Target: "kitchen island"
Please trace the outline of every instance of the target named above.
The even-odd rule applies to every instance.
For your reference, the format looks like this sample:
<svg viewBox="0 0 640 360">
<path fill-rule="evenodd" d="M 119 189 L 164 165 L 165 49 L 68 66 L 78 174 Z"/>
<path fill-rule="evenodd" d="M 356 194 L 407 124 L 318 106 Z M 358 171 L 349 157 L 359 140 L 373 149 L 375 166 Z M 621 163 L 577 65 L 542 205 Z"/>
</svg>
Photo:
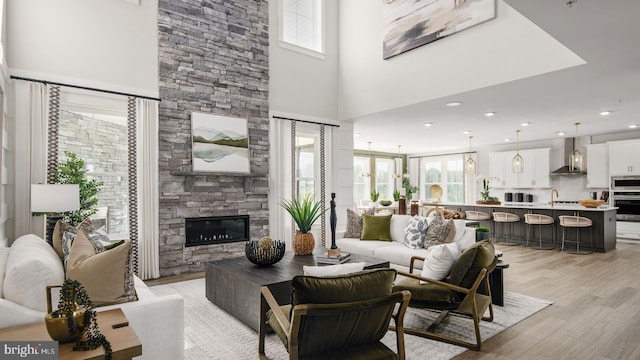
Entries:
<svg viewBox="0 0 640 360">
<path fill-rule="evenodd" d="M 575 215 L 585 217 L 591 219 L 593 223 L 593 239 L 594 251 L 599 252 L 606 252 L 616 248 L 616 218 L 617 208 L 613 207 L 609 207 L 587 208 L 577 204 L 554 204 L 554 206 L 547 204 L 523 203 L 507 203 L 499 205 L 482 205 L 478 204 L 468 205 L 444 204 L 444 207 L 449 210 L 456 210 L 462 213 L 470 210 L 491 213 L 496 211 L 513 213 L 518 215 L 521 219 L 520 223 L 515 226 L 514 234 L 520 234 L 524 238 L 527 230 L 527 226 L 524 221 L 524 214 L 529 213 L 543 214 L 555 218 L 556 245 L 559 249 L 561 243 L 562 235 L 562 228 L 559 224 L 559 216 L 566 215 Z M 552 239 L 552 226 L 542 226 L 542 235 L 543 239 Z M 587 233 L 590 230 L 583 230 L 582 239 L 588 241 L 589 237 Z M 489 227 L 490 223 L 487 219 L 487 221 L 480 221 L 481 225 Z M 570 236 L 567 229 L 567 233 L 573 240 L 575 237 L 575 228 Z M 538 226 L 536 226 L 536 239 L 537 237 Z"/>
</svg>

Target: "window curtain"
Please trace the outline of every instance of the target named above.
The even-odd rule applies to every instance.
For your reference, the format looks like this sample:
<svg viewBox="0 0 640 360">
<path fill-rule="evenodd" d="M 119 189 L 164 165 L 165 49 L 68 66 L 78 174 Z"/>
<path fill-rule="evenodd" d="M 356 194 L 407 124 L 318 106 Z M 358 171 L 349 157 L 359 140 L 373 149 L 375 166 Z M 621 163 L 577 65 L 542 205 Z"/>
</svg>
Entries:
<svg viewBox="0 0 640 360">
<path fill-rule="evenodd" d="M 293 181 L 291 171 L 291 121 L 272 118 L 270 122 L 270 132 L 271 136 L 270 147 L 270 194 L 269 203 L 270 213 L 269 218 L 270 236 L 274 239 L 279 239 L 285 241 L 286 248 L 292 250 L 292 236 L 295 229 L 291 217 L 280 205 L 281 199 L 291 199 L 291 190 Z"/>
<path fill-rule="evenodd" d="M 15 238 L 31 233 L 35 234 L 44 238 L 44 217 L 32 217 L 30 209 L 30 184 L 46 183 L 47 145 L 48 89 L 44 84 L 25 81 L 15 81 L 15 97 L 16 101 L 15 116 L 15 163 L 21 166 L 16 166 L 15 179 Z"/>
<path fill-rule="evenodd" d="M 138 153 L 137 151 L 138 163 L 137 173 L 138 177 L 137 191 L 138 197 L 138 229 L 139 263 L 138 274 L 143 279 L 159 278 L 159 193 L 158 154 L 158 105 L 157 101 L 137 98 L 136 101 L 138 130 L 137 135 Z"/>
</svg>

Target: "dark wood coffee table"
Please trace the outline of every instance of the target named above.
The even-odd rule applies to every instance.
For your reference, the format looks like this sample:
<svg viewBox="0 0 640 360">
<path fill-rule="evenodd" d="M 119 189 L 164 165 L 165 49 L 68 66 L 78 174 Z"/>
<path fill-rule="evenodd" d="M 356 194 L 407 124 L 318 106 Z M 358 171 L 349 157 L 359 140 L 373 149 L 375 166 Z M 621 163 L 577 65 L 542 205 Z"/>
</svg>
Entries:
<svg viewBox="0 0 640 360">
<path fill-rule="evenodd" d="M 279 304 L 290 304 L 291 288 L 291 280 L 294 276 L 303 275 L 303 265 L 309 265 L 313 266 L 319 265 L 311 255 L 304 256 L 296 255 L 291 252 L 287 252 L 281 261 L 269 267 L 260 267 L 251 263 L 246 257 L 242 257 L 206 262 L 206 295 L 207 299 L 248 326 L 257 331 L 259 330 L 260 287 L 267 285 Z M 351 254 L 350 262 L 365 262 L 365 269 L 384 268 L 389 268 L 389 262 L 359 255 Z"/>
</svg>

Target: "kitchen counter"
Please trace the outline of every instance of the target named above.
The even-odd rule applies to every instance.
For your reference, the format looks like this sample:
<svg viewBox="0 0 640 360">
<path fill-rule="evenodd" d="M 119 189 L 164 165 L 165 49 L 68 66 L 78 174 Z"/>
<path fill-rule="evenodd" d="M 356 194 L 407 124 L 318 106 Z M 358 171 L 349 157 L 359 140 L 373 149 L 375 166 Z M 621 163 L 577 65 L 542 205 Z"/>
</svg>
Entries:
<svg viewBox="0 0 640 360">
<path fill-rule="evenodd" d="M 524 214 L 529 213 L 534 213 L 547 215 L 552 217 L 556 220 L 555 231 L 556 246 L 560 248 L 562 236 L 562 228 L 559 224 L 559 216 L 566 215 L 576 215 L 589 218 L 593 223 L 592 231 L 593 235 L 594 251 L 599 252 L 606 252 L 616 248 L 616 219 L 617 207 L 611 207 L 587 208 L 577 204 L 555 204 L 552 208 L 550 204 L 530 203 L 502 203 L 499 205 L 482 205 L 478 204 L 468 205 L 442 204 L 443 207 L 450 210 L 456 210 L 462 213 L 471 210 L 480 211 L 491 213 L 496 211 L 513 213 L 518 215 L 521 219 L 520 223 L 516 225 L 515 234 L 522 234 L 523 239 L 528 227 L 524 222 Z M 553 229 L 551 226 L 543 227 L 543 238 L 550 239 L 554 236 Z M 489 227 L 490 221 L 481 221 L 481 225 Z M 590 230 L 584 230 L 583 239 L 588 240 L 589 236 L 586 232 Z M 575 232 L 570 238 L 575 238 Z"/>
</svg>

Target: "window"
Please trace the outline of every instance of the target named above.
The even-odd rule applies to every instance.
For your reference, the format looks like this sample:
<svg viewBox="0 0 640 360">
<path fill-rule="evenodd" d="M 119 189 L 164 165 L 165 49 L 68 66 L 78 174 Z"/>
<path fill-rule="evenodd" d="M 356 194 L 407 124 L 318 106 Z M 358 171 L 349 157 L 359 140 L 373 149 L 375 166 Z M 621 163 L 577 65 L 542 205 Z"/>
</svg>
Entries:
<svg viewBox="0 0 640 360">
<path fill-rule="evenodd" d="M 280 32 L 280 45 L 287 48 L 315 56 L 322 55 L 324 51 L 323 26 L 323 0 L 280 0 L 281 11 Z"/>
<path fill-rule="evenodd" d="M 372 188 L 380 193 L 379 200 L 387 199 L 393 200 L 393 191 L 401 188 L 399 174 L 403 174 L 403 158 L 396 154 L 379 153 L 372 155 L 367 152 L 355 150 L 353 165 L 354 203 L 359 206 L 367 206 L 370 201 L 370 195 Z"/>
<path fill-rule="evenodd" d="M 129 229 L 128 210 L 128 178 L 126 101 L 121 103 L 122 107 L 110 109 L 89 105 L 70 104 L 63 101 L 60 107 L 59 136 L 59 161 L 63 162 L 66 158 L 64 152 L 69 151 L 77 154 L 78 158 L 84 160 L 88 178 L 93 178 L 103 183 L 98 195 L 98 213 L 90 217 L 98 229 L 102 226 L 112 239 L 123 239 L 128 238 Z"/>
<path fill-rule="evenodd" d="M 301 135 L 296 136 L 296 186 L 298 199 L 308 193 L 312 194 L 312 195 L 316 193 L 315 189 L 316 159 L 316 146 L 318 146 L 318 140 L 315 136 Z"/>
<path fill-rule="evenodd" d="M 435 200 L 430 198 L 430 187 L 435 184 L 440 185 L 443 189 L 443 196 L 440 200 L 443 202 L 454 203 L 464 203 L 464 185 L 463 162 L 463 156 L 459 155 L 451 155 L 449 156 L 426 157 L 420 158 L 419 189 L 419 194 L 422 200 Z"/>
</svg>

